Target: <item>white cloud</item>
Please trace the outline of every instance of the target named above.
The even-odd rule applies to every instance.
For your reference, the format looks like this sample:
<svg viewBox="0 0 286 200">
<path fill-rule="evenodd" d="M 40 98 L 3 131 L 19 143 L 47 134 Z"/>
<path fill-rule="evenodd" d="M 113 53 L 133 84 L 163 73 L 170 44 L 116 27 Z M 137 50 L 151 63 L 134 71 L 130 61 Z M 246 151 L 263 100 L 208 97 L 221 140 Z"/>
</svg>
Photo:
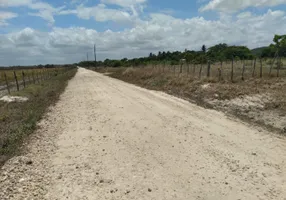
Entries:
<svg viewBox="0 0 286 200">
<path fill-rule="evenodd" d="M 83 19 L 87 19 L 85 20 L 92 18 L 97 21 L 99 22 L 112 21 L 118 23 L 133 23 L 137 20 L 137 15 L 133 15 L 132 13 L 122 10 L 118 9 L 111 9 L 106 7 L 106 5 L 102 4 L 98 4 L 97 6 L 91 7 L 86 7 L 82 5 L 78 6 L 76 10 L 63 10 L 58 13 L 59 15 L 76 14 L 78 18 Z"/>
<path fill-rule="evenodd" d="M 38 12 L 32 13 L 27 13 L 32 16 L 37 16 L 42 18 L 47 21 L 51 26 L 55 21 L 53 16 L 57 13 L 65 7 L 63 7 L 55 8 L 49 4 L 47 3 L 36 0 L 0 0 L 0 7 L 18 7 L 23 6 L 27 7 L 32 10 L 36 10 Z"/>
<path fill-rule="evenodd" d="M 81 27 L 61 28 L 54 28 L 49 32 L 42 32 L 27 28 L 19 32 L 0 35 L 0 65 L 48 63 L 70 63 L 77 62 L 86 58 L 86 53 L 89 52 L 91 57 L 93 45 L 96 42 L 98 49 L 98 59 L 112 58 L 116 58 L 144 56 L 151 52 L 180 50 L 189 49 L 198 49 L 204 44 L 210 46 L 219 43 L 225 43 L 239 45 L 246 45 L 252 48 L 270 44 L 272 41 L 274 34 L 285 34 L 286 26 L 286 21 L 285 12 L 269 10 L 262 15 L 257 15 L 249 13 L 242 13 L 235 17 L 229 17 L 225 13 L 219 20 L 207 20 L 201 17 L 185 19 L 180 19 L 164 14 L 154 13 L 150 15 L 148 20 L 144 21 L 137 21 L 133 28 L 116 32 L 109 30 L 102 32 Z"/>
<path fill-rule="evenodd" d="M 200 11 L 214 10 L 226 12 L 232 12 L 242 10 L 249 7 L 270 7 L 279 5 L 284 4 L 286 4 L 286 0 L 210 0 L 209 3 L 204 6 L 200 8 Z"/>
<path fill-rule="evenodd" d="M 118 5 L 122 7 L 128 7 L 133 6 L 137 4 L 142 4 L 146 2 L 148 0 L 101 0 L 102 3 L 107 4 L 111 4 Z"/>
<path fill-rule="evenodd" d="M 28 5 L 32 3 L 32 0 L 0 0 L 0 7 L 13 7 L 20 6 L 24 6 Z"/>
<path fill-rule="evenodd" d="M 146 0 L 101 0 L 101 3 L 108 4 L 117 5 L 122 7 L 128 11 L 131 11 L 134 16 L 139 16 L 140 13 L 142 13 L 145 6 L 145 3 L 148 1 Z"/>
<path fill-rule="evenodd" d="M 139 13 L 142 13 L 143 7 L 142 3 L 146 2 L 146 0 L 101 0 L 101 2 L 118 5 L 122 7 L 121 9 L 114 9 L 108 8 L 105 4 L 101 3 L 95 6 L 89 7 L 85 7 L 82 0 L 74 0 L 70 2 L 73 4 L 82 2 L 76 9 L 70 10 L 64 10 L 65 6 L 56 8 L 47 3 L 43 2 L 39 0 L 0 0 L 0 7 L 17 7 L 24 6 L 37 12 L 28 12 L 29 15 L 33 16 L 37 16 L 47 21 L 49 25 L 53 25 L 55 22 L 54 15 L 63 15 L 74 14 L 78 17 L 82 19 L 88 19 L 92 18 L 99 22 L 112 21 L 118 23 L 129 23 L 127 24 L 133 23 L 138 19 Z M 4 22 L 1 23 L 4 24 Z"/>
<path fill-rule="evenodd" d="M 7 20 L 17 17 L 18 15 L 15 13 L 3 11 L 0 11 L 0 26 L 3 26 L 8 25 Z"/>
</svg>

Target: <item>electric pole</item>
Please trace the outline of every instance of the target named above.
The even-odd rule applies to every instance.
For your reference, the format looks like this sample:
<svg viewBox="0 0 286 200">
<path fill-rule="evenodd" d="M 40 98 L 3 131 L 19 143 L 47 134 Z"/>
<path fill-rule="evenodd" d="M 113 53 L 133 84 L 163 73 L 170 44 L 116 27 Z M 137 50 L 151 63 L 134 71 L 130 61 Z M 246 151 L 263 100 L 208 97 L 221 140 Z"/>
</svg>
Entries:
<svg viewBox="0 0 286 200">
<path fill-rule="evenodd" d="M 95 64 L 95 68 L 97 63 L 96 54 L 96 45 L 94 43 L 94 54 Z"/>
</svg>

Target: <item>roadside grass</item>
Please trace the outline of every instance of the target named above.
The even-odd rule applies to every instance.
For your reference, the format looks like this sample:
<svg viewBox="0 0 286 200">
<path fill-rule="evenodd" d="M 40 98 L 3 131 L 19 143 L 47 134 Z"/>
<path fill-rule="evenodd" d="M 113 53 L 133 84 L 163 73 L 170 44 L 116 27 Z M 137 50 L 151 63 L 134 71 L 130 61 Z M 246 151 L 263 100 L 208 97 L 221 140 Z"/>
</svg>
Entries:
<svg viewBox="0 0 286 200">
<path fill-rule="evenodd" d="M 29 135 L 33 133 L 37 126 L 37 122 L 42 118 L 48 107 L 52 105 L 59 99 L 60 95 L 64 90 L 67 85 L 68 81 L 76 74 L 77 69 L 72 69 L 62 74 L 58 74 L 50 79 L 44 81 L 39 84 L 32 84 L 22 90 L 18 92 L 14 92 L 10 95 L 15 96 L 21 96 L 30 98 L 25 102 L 11 102 L 13 103 L 0 102 L 0 165 L 4 163 L 8 159 L 12 156 L 20 153 L 20 147 L 23 140 Z"/>
</svg>

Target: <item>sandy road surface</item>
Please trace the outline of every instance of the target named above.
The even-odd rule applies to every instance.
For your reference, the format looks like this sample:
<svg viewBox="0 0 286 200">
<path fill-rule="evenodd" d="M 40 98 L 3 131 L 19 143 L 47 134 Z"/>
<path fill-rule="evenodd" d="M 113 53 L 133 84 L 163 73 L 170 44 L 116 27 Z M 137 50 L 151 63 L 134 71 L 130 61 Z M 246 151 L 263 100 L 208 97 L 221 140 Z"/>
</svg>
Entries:
<svg viewBox="0 0 286 200">
<path fill-rule="evenodd" d="M 150 91 L 83 69 L 79 69 L 77 74 L 70 82 L 60 100 L 50 111 L 40 124 L 40 128 L 33 138 L 26 156 L 12 159 L 2 169 L 0 179 L 0 199 L 66 199 L 123 200 L 127 199 L 146 200 L 237 199 L 286 199 L 286 144 L 284 139 L 262 130 L 258 130 L 238 121 L 229 119 L 221 113 L 212 110 L 208 110 L 171 96 L 158 92 Z M 27 159 L 32 159 L 33 163 L 27 165 Z"/>
</svg>

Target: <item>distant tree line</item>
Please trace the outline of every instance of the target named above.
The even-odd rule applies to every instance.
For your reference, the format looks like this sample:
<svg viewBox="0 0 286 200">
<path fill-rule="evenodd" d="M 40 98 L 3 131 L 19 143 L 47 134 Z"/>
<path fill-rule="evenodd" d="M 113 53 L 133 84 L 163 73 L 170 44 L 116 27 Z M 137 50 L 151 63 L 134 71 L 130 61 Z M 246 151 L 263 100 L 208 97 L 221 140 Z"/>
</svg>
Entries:
<svg viewBox="0 0 286 200">
<path fill-rule="evenodd" d="M 25 70 L 30 69 L 34 69 L 53 68 L 68 67 L 75 67 L 79 64 L 76 63 L 74 64 L 69 64 L 61 65 L 49 64 L 43 65 L 39 64 L 41 65 L 27 66 L 16 66 L 4 67 L 0 67 L 0 70 L 10 70 L 17 69 L 17 70 L 21 69 Z"/>
<path fill-rule="evenodd" d="M 259 52 L 252 51 L 245 46 L 230 46 L 224 43 L 218 44 L 208 48 L 203 44 L 200 51 L 191 51 L 186 49 L 182 52 L 178 51 L 170 52 L 160 51 L 157 53 L 151 53 L 146 57 L 136 58 L 130 59 L 124 58 L 120 60 L 115 60 L 107 59 L 103 61 L 97 61 L 95 64 L 95 61 L 83 61 L 77 64 L 83 67 L 101 66 L 112 67 L 130 66 L 165 64 L 177 65 L 183 62 L 198 64 L 203 64 L 209 62 L 221 62 L 234 59 L 237 60 L 246 60 L 253 59 L 257 57 L 267 58 L 266 57 L 272 58 L 276 56 L 282 57 L 286 57 L 286 35 L 275 35 L 273 40 L 274 44 L 272 44 L 268 47 L 259 48 Z"/>
</svg>

